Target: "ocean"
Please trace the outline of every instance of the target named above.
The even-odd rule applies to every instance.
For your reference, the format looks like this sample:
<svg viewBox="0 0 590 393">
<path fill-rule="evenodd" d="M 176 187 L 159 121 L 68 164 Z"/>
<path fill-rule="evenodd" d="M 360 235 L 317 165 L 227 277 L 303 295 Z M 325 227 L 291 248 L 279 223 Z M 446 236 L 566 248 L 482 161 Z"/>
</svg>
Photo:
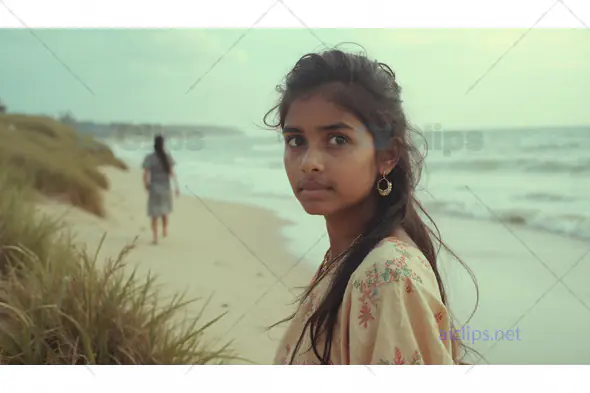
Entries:
<svg viewBox="0 0 590 393">
<path fill-rule="evenodd" d="M 425 139 L 416 139 L 416 144 L 424 148 L 424 141 L 428 141 L 428 152 L 417 195 L 430 212 L 441 212 L 484 220 L 502 220 L 564 235 L 590 240 L 590 131 L 590 127 L 469 131 L 457 131 L 421 130 Z M 307 216 L 292 194 L 282 164 L 283 142 L 277 132 L 261 130 L 256 134 L 221 135 L 209 134 L 192 140 L 179 134 L 167 141 L 167 147 L 177 162 L 177 170 L 183 193 L 201 197 L 253 205 L 272 210 L 280 217 L 293 222 L 284 231 L 290 252 L 295 256 L 302 255 L 310 250 L 314 260 L 321 260 L 328 240 L 321 237 L 325 230 L 322 218 Z M 152 139 L 109 141 L 114 153 L 132 165 L 139 166 L 144 155 L 152 150 Z"/>
</svg>

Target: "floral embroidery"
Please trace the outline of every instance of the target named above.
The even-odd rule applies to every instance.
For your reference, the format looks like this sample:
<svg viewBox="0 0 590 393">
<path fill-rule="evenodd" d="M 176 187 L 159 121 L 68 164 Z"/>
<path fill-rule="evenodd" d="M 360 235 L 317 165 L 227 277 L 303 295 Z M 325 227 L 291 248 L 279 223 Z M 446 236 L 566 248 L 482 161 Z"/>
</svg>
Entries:
<svg viewBox="0 0 590 393">
<path fill-rule="evenodd" d="M 360 323 L 364 328 L 367 328 L 367 323 L 375 319 L 371 313 L 371 309 L 368 303 L 364 302 L 361 306 L 360 309 L 360 313 L 359 317 Z"/>
<path fill-rule="evenodd" d="M 413 356 L 412 359 L 412 365 L 424 364 L 423 360 L 419 352 L 417 351 L 416 351 Z"/>
<path fill-rule="evenodd" d="M 434 315 L 436 320 L 437 324 L 440 324 L 441 320 L 442 322 L 443 317 L 443 313 L 444 312 L 440 311 L 438 312 Z"/>
<path fill-rule="evenodd" d="M 360 325 L 367 329 L 368 322 L 375 320 L 373 313 L 373 307 L 377 307 L 376 302 L 376 298 L 378 294 L 378 288 L 389 283 L 398 282 L 406 278 L 422 283 L 422 279 L 413 271 L 407 266 L 407 259 L 403 254 L 400 257 L 385 261 L 382 269 L 378 269 L 377 264 L 373 264 L 365 273 L 366 277 L 364 280 L 354 280 L 353 287 L 361 293 L 359 300 L 361 303 L 360 312 L 358 317 Z M 405 289 L 407 293 L 413 292 L 413 286 L 410 280 L 405 280 L 406 284 Z"/>
<path fill-rule="evenodd" d="M 405 360 L 403 355 L 401 351 L 398 347 L 395 347 L 395 353 L 393 362 L 385 359 L 380 359 L 377 364 L 382 365 L 419 365 L 424 364 L 421 355 L 417 350 L 413 353 L 411 361 L 409 363 Z"/>
<path fill-rule="evenodd" d="M 392 243 L 396 245 L 398 249 L 405 250 L 410 246 L 408 243 L 403 242 L 397 238 L 395 237 L 387 237 L 382 240 L 383 243 Z"/>
<path fill-rule="evenodd" d="M 413 291 L 413 286 L 411 281 L 407 281 L 406 284 L 406 293 L 412 293 Z"/>
<path fill-rule="evenodd" d="M 383 243 L 393 243 L 401 254 L 407 258 L 414 257 L 425 267 L 430 270 L 432 270 L 432 266 L 430 264 L 423 255 L 417 254 L 413 254 L 408 251 L 410 249 L 416 249 L 416 248 L 406 243 L 405 243 L 398 239 L 393 237 L 389 237 L 382 240 Z"/>
<path fill-rule="evenodd" d="M 408 268 L 407 263 L 407 257 L 402 255 L 401 257 L 386 261 L 385 263 L 386 267 L 386 273 L 383 274 L 389 274 L 393 272 L 396 275 L 408 277 L 418 282 L 422 283 L 422 279 L 414 272 Z M 395 280 L 395 281 L 399 280 L 399 277 Z"/>
<path fill-rule="evenodd" d="M 432 270 L 432 267 L 430 263 L 422 256 L 419 255 L 415 257 L 420 261 L 423 266 L 430 270 Z"/>
</svg>

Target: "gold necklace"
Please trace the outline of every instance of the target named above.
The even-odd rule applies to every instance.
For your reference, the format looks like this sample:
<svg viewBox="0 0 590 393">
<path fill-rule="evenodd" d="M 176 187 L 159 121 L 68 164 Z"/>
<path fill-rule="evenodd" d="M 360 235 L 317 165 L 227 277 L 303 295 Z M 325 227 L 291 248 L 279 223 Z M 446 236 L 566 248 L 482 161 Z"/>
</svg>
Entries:
<svg viewBox="0 0 590 393">
<path fill-rule="evenodd" d="M 353 241 L 344 251 L 339 254 L 334 258 L 328 258 L 331 250 L 330 248 L 327 250 L 322 263 L 319 270 L 319 275 L 322 275 L 332 268 L 337 261 L 355 245 L 356 245 L 362 236 L 360 233 Z M 327 260 L 332 259 L 329 261 Z"/>
</svg>

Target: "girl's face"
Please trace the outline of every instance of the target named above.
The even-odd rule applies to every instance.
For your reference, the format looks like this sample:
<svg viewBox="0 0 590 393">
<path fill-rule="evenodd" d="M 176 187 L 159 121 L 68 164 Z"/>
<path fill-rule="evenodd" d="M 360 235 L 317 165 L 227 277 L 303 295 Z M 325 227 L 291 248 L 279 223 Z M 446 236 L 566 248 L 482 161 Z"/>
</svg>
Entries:
<svg viewBox="0 0 590 393">
<path fill-rule="evenodd" d="M 328 216 L 361 203 L 366 200 L 371 193 L 375 193 L 375 180 L 381 171 L 376 162 L 373 137 L 361 121 L 355 116 L 318 95 L 307 99 L 296 100 L 291 105 L 286 116 L 283 132 L 285 142 L 284 163 L 289 181 L 295 195 L 308 214 Z"/>
</svg>

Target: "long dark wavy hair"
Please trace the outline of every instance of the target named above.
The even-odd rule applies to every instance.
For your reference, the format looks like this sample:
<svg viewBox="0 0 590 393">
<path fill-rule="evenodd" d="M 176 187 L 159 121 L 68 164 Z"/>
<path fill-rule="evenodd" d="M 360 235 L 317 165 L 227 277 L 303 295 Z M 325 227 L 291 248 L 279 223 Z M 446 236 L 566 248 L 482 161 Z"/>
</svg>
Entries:
<svg viewBox="0 0 590 393">
<path fill-rule="evenodd" d="M 263 120 L 267 127 L 282 129 L 290 106 L 295 100 L 320 92 L 334 103 L 358 117 L 372 134 L 377 151 L 391 148 L 393 140 L 398 144 L 399 158 L 397 164 L 387 177 L 394 187 L 387 197 L 378 198 L 376 213 L 369 221 L 359 241 L 342 256 L 334 271 L 333 277 L 326 295 L 306 323 L 289 362 L 292 363 L 306 332 L 308 332 L 314 353 L 321 364 L 330 364 L 331 345 L 339 311 L 350 277 L 370 251 L 382 240 L 392 234 L 396 228 L 403 228 L 425 256 L 434 271 L 443 303 L 448 307 L 447 296 L 439 271 L 437 256 L 442 246 L 465 267 L 475 282 L 474 273 L 442 242 L 438 228 L 414 195 L 425 158 L 411 140 L 411 132 L 418 132 L 410 126 L 402 108 L 401 89 L 391 68 L 385 64 L 370 59 L 364 54 L 353 54 L 334 49 L 318 53 L 309 53 L 300 58 L 286 77 L 284 85 L 276 87 L 280 97 L 278 104 L 268 111 Z M 461 342 L 453 339 L 453 356 L 456 363 L 463 363 L 459 355 L 460 349 L 470 349 Z M 298 300 L 303 301 L 325 276 L 325 271 L 304 292 Z M 425 215 L 432 224 L 434 230 L 425 224 L 419 212 Z M 292 320 L 295 314 L 270 327 Z M 277 118 L 276 122 L 270 122 L 269 118 L 274 112 Z M 323 348 L 319 348 L 320 336 L 324 339 Z"/>
<path fill-rule="evenodd" d="M 154 151 L 161 163 L 166 173 L 170 174 L 170 169 L 171 171 L 169 160 L 164 148 L 164 138 L 161 134 L 154 137 Z"/>
</svg>

